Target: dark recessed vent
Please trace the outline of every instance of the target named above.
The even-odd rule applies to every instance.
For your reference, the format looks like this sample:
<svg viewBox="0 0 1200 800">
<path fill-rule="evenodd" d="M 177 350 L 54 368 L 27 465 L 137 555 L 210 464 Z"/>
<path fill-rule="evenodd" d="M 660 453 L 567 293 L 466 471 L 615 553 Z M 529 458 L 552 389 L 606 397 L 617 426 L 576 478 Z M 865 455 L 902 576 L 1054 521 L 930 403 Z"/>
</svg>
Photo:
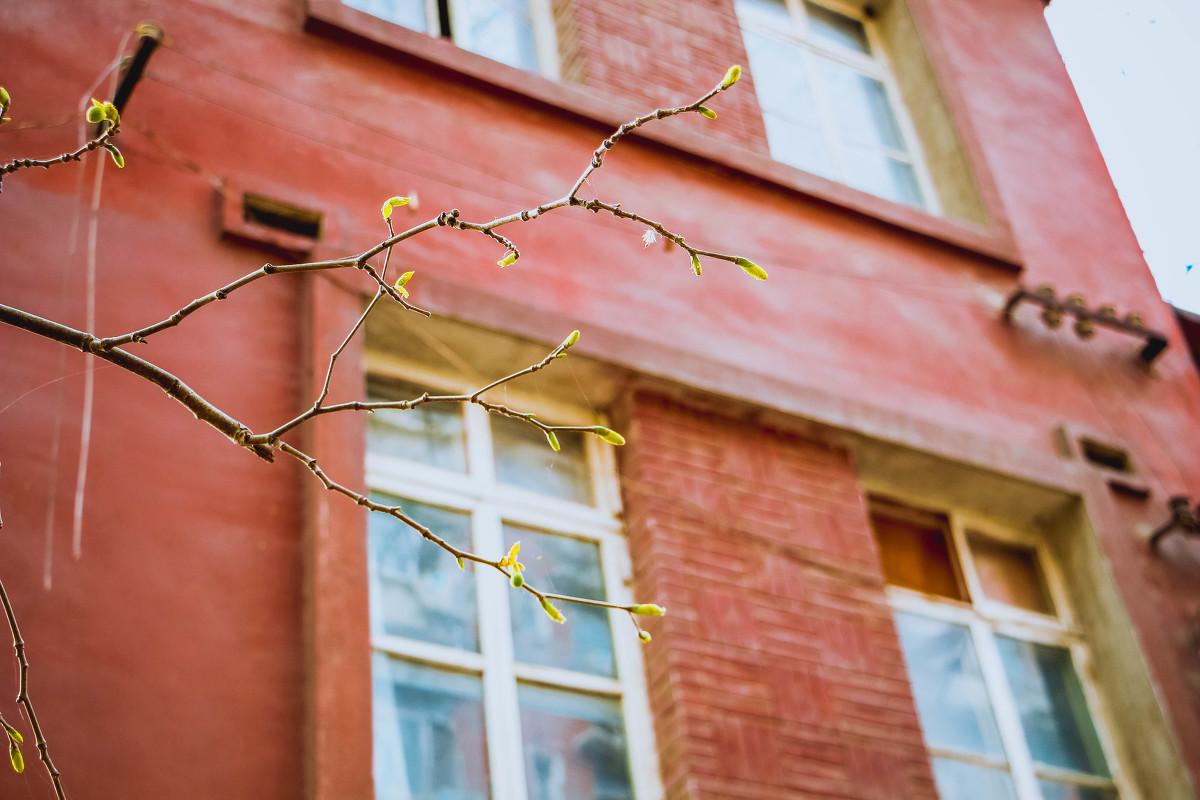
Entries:
<svg viewBox="0 0 1200 800">
<path fill-rule="evenodd" d="M 1083 455 L 1088 461 L 1097 466 L 1118 472 L 1129 474 L 1133 471 L 1128 454 L 1119 447 L 1103 443 L 1087 438 L 1081 438 L 1079 441 Z"/>
<path fill-rule="evenodd" d="M 314 240 L 320 238 L 322 219 L 322 215 L 318 212 L 305 209 L 253 194 L 245 193 L 242 199 L 244 221 Z"/>
</svg>

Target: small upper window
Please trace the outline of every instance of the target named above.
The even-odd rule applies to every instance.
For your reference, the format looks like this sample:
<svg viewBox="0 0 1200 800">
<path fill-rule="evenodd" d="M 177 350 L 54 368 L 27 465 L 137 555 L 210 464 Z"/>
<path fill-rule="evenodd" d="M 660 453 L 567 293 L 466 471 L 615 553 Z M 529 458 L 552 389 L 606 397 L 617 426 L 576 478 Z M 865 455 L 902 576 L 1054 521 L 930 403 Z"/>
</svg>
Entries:
<svg viewBox="0 0 1200 800">
<path fill-rule="evenodd" d="M 737 0 L 750 70 L 763 114 L 769 148 L 774 159 L 893 201 L 921 208 L 931 208 L 934 201 L 928 177 L 914 150 L 916 142 L 868 20 L 841 4 L 820 4 L 807 0 Z"/>
<path fill-rule="evenodd" d="M 450 39 L 461 48 L 515 67 L 556 77 L 557 68 L 553 21 L 548 0 L 343 0 L 346 4 L 377 17 L 432 36 Z"/>
</svg>

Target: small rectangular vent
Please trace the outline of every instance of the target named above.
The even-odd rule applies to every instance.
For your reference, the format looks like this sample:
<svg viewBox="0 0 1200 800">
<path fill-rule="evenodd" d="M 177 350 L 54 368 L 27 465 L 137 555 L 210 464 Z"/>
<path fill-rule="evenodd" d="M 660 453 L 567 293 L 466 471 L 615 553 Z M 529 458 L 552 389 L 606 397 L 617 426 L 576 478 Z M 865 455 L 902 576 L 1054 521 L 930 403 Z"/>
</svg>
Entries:
<svg viewBox="0 0 1200 800">
<path fill-rule="evenodd" d="M 243 218 L 245 222 L 259 225 L 291 234 L 316 240 L 320 238 L 322 219 L 322 214 L 249 193 L 245 193 L 242 198 Z"/>
<path fill-rule="evenodd" d="M 1133 472 L 1128 454 L 1121 448 L 1084 437 L 1079 440 L 1083 455 L 1092 464 L 1103 468 L 1126 474 Z"/>
</svg>

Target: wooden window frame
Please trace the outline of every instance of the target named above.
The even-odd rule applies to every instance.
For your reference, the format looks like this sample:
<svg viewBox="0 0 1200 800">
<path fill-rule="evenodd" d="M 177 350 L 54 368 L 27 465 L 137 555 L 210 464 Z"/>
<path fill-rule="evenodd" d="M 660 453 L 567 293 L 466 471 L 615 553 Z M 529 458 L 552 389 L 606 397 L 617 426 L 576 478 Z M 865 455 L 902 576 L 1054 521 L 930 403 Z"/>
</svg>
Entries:
<svg viewBox="0 0 1200 800">
<path fill-rule="evenodd" d="M 523 800 L 527 798 L 517 688 L 522 683 L 619 699 L 624 721 L 631 787 L 636 800 L 658 800 L 662 794 L 640 644 L 624 613 L 608 611 L 617 676 L 611 678 L 547 666 L 518 663 L 513 655 L 509 603 L 534 601 L 513 589 L 499 575 L 475 573 L 480 638 L 478 653 L 376 632 L 372 625 L 371 652 L 423 665 L 481 676 L 491 795 L 492 800 Z M 462 404 L 467 452 L 467 471 L 459 472 L 366 452 L 366 479 L 371 490 L 469 514 L 474 548 L 483 553 L 503 553 L 503 526 L 506 522 L 598 545 L 607 600 L 620 604 L 634 602 L 630 592 L 631 570 L 627 542 L 620 521 L 620 497 L 612 448 L 589 436 L 584 438 L 592 489 L 591 505 L 552 497 L 500 483 L 495 478 L 489 413 L 475 404 Z M 384 378 L 394 378 L 440 390 L 468 393 L 479 387 L 455 377 L 377 353 L 366 354 L 367 374 Z M 593 425 L 603 422 L 586 410 L 507 390 L 509 401 L 558 424 Z M 562 607 L 570 625 L 571 605 Z"/>
</svg>

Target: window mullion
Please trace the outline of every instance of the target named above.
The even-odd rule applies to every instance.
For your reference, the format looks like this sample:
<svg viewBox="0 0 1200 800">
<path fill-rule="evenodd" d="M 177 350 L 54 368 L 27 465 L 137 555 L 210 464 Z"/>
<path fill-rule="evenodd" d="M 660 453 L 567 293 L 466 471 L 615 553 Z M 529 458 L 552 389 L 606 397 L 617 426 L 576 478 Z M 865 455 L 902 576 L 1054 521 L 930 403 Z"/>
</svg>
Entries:
<svg viewBox="0 0 1200 800">
<path fill-rule="evenodd" d="M 477 569 L 477 591 L 481 647 L 486 665 L 483 677 L 486 734 L 492 785 L 492 800 L 524 800 L 526 794 L 512 643 L 510 634 L 509 585 L 489 568 Z M 478 508 L 473 518 L 474 537 L 477 551 L 483 554 L 501 554 L 503 546 L 502 522 L 496 509 L 486 505 Z"/>
<path fill-rule="evenodd" d="M 464 403 L 468 472 L 475 483 L 482 486 L 492 486 L 495 481 L 495 472 L 489 415 L 485 409 L 473 403 Z"/>
<path fill-rule="evenodd" d="M 1018 800 L 1042 800 L 1032 759 L 1025 737 L 1015 699 L 1008 684 L 1000 654 L 992 630 L 982 620 L 974 620 L 970 626 L 985 684 L 1009 763 Z"/>
<path fill-rule="evenodd" d="M 816 61 L 818 57 L 806 47 L 800 47 L 799 51 L 803 68 L 812 91 L 820 126 L 829 150 L 838 181 L 845 184 L 849 176 L 841 139 L 838 133 L 836 119 L 826 94 L 825 88 L 819 74 Z"/>
</svg>

